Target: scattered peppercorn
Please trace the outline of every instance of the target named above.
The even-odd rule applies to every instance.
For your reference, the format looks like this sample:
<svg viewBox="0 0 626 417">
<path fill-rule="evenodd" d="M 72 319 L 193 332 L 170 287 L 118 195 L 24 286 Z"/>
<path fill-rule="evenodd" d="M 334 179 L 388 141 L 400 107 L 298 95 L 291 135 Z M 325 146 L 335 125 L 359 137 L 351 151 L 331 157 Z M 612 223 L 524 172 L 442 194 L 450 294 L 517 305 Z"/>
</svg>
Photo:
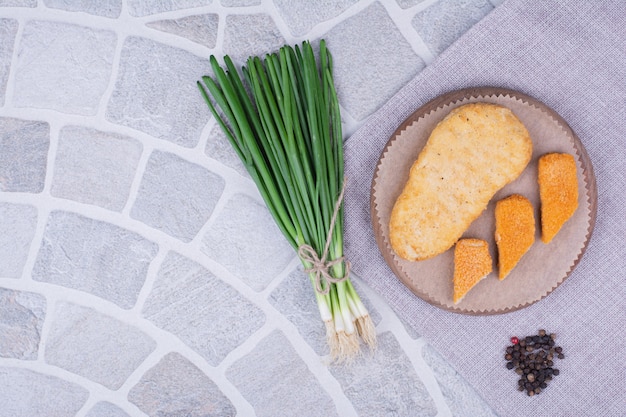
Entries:
<svg viewBox="0 0 626 417">
<path fill-rule="evenodd" d="M 510 370 L 514 370 L 520 377 L 518 381 L 518 389 L 526 392 L 528 396 L 539 395 L 547 386 L 548 382 L 552 380 L 554 376 L 559 376 L 560 370 L 553 368 L 554 362 L 554 358 L 562 359 L 565 357 L 562 347 L 555 345 L 556 333 L 547 333 L 545 329 L 540 329 L 536 335 L 528 336 L 521 338 L 514 336 L 510 338 L 512 345 L 506 347 L 504 357 L 507 362 L 505 367 Z"/>
</svg>

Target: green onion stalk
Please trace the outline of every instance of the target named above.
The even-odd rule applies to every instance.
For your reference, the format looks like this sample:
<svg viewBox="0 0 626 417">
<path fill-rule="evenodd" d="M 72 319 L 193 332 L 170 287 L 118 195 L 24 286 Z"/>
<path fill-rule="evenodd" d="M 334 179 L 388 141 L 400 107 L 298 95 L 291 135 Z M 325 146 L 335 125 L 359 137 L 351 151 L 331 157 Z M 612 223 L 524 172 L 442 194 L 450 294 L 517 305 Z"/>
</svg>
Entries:
<svg viewBox="0 0 626 417">
<path fill-rule="evenodd" d="M 368 312 L 350 280 L 348 261 L 344 259 L 343 246 L 343 198 L 345 187 L 342 131 L 340 109 L 332 75 L 332 56 L 322 39 L 317 59 L 309 41 L 293 47 L 287 45 L 264 57 L 250 57 L 239 73 L 229 56 L 224 56 L 224 68 L 213 55 L 209 58 L 214 77 L 205 76 L 197 83 L 203 98 L 254 182 L 281 232 L 297 253 L 312 284 L 322 320 L 325 324 L 331 359 L 338 361 L 353 359 L 360 351 L 360 339 L 372 348 L 376 345 L 375 329 Z"/>
</svg>

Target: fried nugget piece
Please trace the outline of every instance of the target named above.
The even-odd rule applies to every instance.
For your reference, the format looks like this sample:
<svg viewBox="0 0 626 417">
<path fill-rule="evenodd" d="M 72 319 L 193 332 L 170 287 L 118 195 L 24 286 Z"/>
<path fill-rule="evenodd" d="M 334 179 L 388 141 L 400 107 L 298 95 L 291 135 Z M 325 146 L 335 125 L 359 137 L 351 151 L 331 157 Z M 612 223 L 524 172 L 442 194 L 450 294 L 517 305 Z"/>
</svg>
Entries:
<svg viewBox="0 0 626 417">
<path fill-rule="evenodd" d="M 532 142 L 527 129 L 511 110 L 503 106 L 485 103 L 472 103 L 455 108 L 434 128 L 425 146 L 411 167 L 408 180 L 393 207 L 389 223 L 391 247 L 400 258 L 413 261 L 431 258 L 451 248 L 474 220 L 480 216 L 495 193 L 522 173 L 531 158 Z"/>
<path fill-rule="evenodd" d="M 503 280 L 517 264 L 523 256 L 531 247 L 535 240 L 535 224 L 534 209 L 532 204 L 526 197 L 516 194 L 514 194 L 497 202 L 495 209 L 495 240 L 498 251 L 498 257 L 499 279 Z"/>
<path fill-rule="evenodd" d="M 575 160 L 573 156 L 565 153 L 552 153 L 541 156 L 538 162 L 538 179 L 540 196 L 541 230 L 541 240 L 545 243 L 549 243 L 561 229 L 564 224 L 572 217 L 578 206 L 578 185 Z"/>
<path fill-rule="evenodd" d="M 455 246 L 454 253 L 453 299 L 455 305 L 480 281 L 488 275 L 492 270 L 492 259 L 489 250 L 488 244 L 485 240 L 470 238 L 459 239 Z"/>
</svg>

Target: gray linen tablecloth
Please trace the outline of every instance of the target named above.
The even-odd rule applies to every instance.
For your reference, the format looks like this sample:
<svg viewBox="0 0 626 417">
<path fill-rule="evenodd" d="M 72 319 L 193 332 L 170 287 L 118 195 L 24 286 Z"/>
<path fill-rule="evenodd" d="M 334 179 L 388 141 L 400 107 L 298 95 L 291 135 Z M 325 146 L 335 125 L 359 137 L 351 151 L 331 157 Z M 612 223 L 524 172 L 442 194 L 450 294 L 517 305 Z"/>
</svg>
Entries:
<svg viewBox="0 0 626 417">
<path fill-rule="evenodd" d="M 624 246 L 626 234 L 626 67 L 626 4 L 623 0 L 607 1 L 550 1 L 510 0 L 498 7 L 470 30 L 372 116 L 346 143 L 346 174 L 349 180 L 346 198 L 346 252 L 356 274 L 383 296 L 406 322 L 427 338 L 475 388 L 501 416 L 626 416 L 626 331 L 626 250 Z M 542 101 L 561 115 L 577 134 L 586 148 L 593 164 L 598 185 L 598 208 L 596 226 L 586 253 L 569 278 L 546 298 L 522 310 L 496 316 L 469 316 L 443 311 L 418 298 L 399 282 L 385 263 L 377 247 L 371 225 L 369 208 L 371 178 L 381 150 L 398 125 L 420 106 L 441 94 L 463 87 L 494 86 L 516 90 Z M 557 364 L 561 372 L 540 395 L 532 397 L 517 391 L 516 375 L 505 368 L 503 353 L 511 335 L 533 335 L 540 327 L 556 333 L 567 357 Z"/>
</svg>

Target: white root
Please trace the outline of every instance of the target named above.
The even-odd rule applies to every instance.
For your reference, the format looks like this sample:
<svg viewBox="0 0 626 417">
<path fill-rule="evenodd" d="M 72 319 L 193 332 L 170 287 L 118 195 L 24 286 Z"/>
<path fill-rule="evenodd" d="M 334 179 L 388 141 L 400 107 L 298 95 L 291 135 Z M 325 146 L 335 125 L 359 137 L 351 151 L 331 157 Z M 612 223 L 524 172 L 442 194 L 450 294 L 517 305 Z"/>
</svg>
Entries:
<svg viewBox="0 0 626 417">
<path fill-rule="evenodd" d="M 334 360 L 340 356 L 340 345 L 338 335 L 334 325 L 333 321 L 325 321 L 327 343 L 329 347 L 331 360 L 335 361 Z"/>
<path fill-rule="evenodd" d="M 336 363 L 341 363 L 345 362 L 349 363 L 353 360 L 359 355 L 360 351 L 360 347 L 358 337 L 356 333 L 352 333 L 350 334 L 343 331 L 337 333 L 339 345 L 339 355 L 335 359 Z"/>
<path fill-rule="evenodd" d="M 365 314 L 364 316 L 357 318 L 356 325 L 359 334 L 363 340 L 372 350 L 376 350 L 377 346 L 377 335 L 375 326 L 369 314 Z"/>
</svg>

